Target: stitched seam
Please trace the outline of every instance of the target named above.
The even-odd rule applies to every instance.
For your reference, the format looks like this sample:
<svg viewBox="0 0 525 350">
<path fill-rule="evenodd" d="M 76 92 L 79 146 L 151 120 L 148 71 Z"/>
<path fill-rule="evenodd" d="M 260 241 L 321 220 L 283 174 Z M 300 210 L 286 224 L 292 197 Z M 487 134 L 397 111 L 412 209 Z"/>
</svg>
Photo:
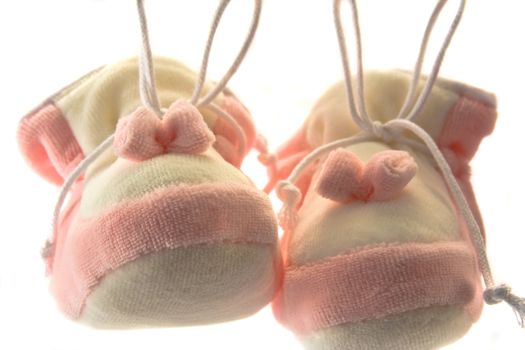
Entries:
<svg viewBox="0 0 525 350">
<path fill-rule="evenodd" d="M 445 243 L 464 243 L 463 240 L 452 241 L 448 240 L 439 240 L 431 242 L 398 242 L 378 243 L 357 247 L 338 254 L 333 256 L 328 257 L 312 262 L 299 266 L 295 265 L 291 265 L 285 268 L 287 272 L 299 272 L 314 267 L 330 265 L 334 261 L 338 260 L 343 257 L 363 252 L 376 250 L 382 248 L 393 248 L 405 245 L 411 245 L 416 244 L 424 246 L 432 246 L 436 244 Z"/>
</svg>

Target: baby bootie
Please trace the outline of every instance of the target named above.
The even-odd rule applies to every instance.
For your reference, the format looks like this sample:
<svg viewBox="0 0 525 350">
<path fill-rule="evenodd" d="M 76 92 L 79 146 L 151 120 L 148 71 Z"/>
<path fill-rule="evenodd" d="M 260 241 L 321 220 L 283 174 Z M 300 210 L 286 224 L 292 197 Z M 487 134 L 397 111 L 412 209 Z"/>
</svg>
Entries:
<svg viewBox="0 0 525 350">
<path fill-rule="evenodd" d="M 475 252 L 469 240 L 466 228 L 431 157 L 418 148 L 399 143 L 370 140 L 335 149 L 306 170 L 299 183 L 303 200 L 299 203 L 295 228 L 286 230 L 282 245 L 285 262 L 284 286 L 274 305 L 277 318 L 301 336 L 309 349 L 380 349 L 387 343 L 390 349 L 416 349 L 415 344 L 439 345 L 461 336 L 480 315 L 482 302 L 480 281 Z M 492 131 L 496 117 L 495 101 L 492 95 L 461 84 L 440 80 L 435 85 L 417 121 L 434 139 L 446 157 L 476 216 L 480 219 L 470 184 L 468 163 L 474 155 L 482 138 Z M 358 126 L 351 122 L 343 83 L 334 86 L 320 99 L 296 136 L 277 153 L 278 162 L 285 163 L 316 148 L 358 133 Z M 398 71 L 366 73 L 366 105 L 372 119 L 384 122 L 399 110 L 410 81 L 410 74 Z"/>
<path fill-rule="evenodd" d="M 277 223 L 269 199 L 239 169 L 243 159 L 254 145 L 256 133 L 250 114 L 231 92 L 222 88 L 236 67 L 217 85 L 202 83 L 192 71 L 176 61 L 162 58 L 153 60 L 146 44 L 141 60 L 131 59 L 96 70 L 57 93 L 21 120 L 18 132 L 19 145 L 24 156 L 35 171 L 51 182 L 65 185 L 64 196 L 69 190 L 70 200 L 57 218 L 55 233 L 43 251 L 47 263 L 51 290 L 61 310 L 71 318 L 95 327 L 110 328 L 152 327 L 203 324 L 232 320 L 251 315 L 271 301 L 280 281 L 280 254 L 277 243 Z M 256 1 L 255 24 L 260 12 L 260 2 Z M 244 47 L 249 45 L 255 29 L 254 24 Z M 207 96 L 200 99 L 201 91 L 192 89 L 196 84 Z M 217 16 L 221 14 L 227 2 L 223 1 Z M 199 77 L 204 79 L 205 65 Z"/>
<path fill-rule="evenodd" d="M 486 286 L 485 299 L 489 304 L 505 300 L 519 311 L 523 301 L 511 294 L 507 286 L 494 286 L 485 254 L 481 218 L 470 182 L 469 162 L 474 156 L 483 138 L 492 132 L 496 119 L 496 103 L 494 95 L 460 83 L 436 78 L 442 56 L 429 77 L 421 77 L 418 66 L 414 75 L 404 71 L 370 72 L 363 76 L 359 59 L 357 80 L 351 80 L 339 15 L 340 1 L 335 0 L 336 23 L 347 80 L 332 87 L 323 95 L 295 136 L 276 152 L 272 174 L 277 185 L 276 191 L 284 203 L 280 218 L 284 233 L 282 245 L 285 272 L 283 286 L 273 303 L 276 318 L 296 334 L 306 349 L 431 349 L 445 345 L 461 337 L 480 316 L 484 296 L 480 277 L 483 272 Z M 353 91 L 353 84 L 357 84 L 356 103 Z"/>
</svg>

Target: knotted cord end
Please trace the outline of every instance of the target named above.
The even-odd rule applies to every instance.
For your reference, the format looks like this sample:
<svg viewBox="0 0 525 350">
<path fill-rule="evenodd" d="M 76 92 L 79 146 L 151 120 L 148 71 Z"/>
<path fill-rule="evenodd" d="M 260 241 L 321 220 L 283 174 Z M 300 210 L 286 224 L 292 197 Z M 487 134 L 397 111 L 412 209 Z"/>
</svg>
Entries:
<svg viewBox="0 0 525 350">
<path fill-rule="evenodd" d="M 41 249 L 41 256 L 45 263 L 46 272 L 46 276 L 47 276 L 51 275 L 52 271 L 53 264 L 52 264 L 55 247 L 55 244 L 49 239 L 47 240 L 46 240 L 44 245 Z"/>
<path fill-rule="evenodd" d="M 43 259 L 47 259 L 53 255 L 54 251 L 54 244 L 49 240 L 50 239 L 46 240 L 43 247 L 42 247 L 40 252 Z"/>
<path fill-rule="evenodd" d="M 277 194 L 279 198 L 283 203 L 283 206 L 280 211 L 278 217 L 280 226 L 285 230 L 293 230 L 296 224 L 298 215 L 297 214 L 297 207 L 302 197 L 301 193 L 298 188 L 289 181 L 280 181 L 277 186 Z"/>
<path fill-rule="evenodd" d="M 487 304 L 492 305 L 497 304 L 503 301 L 510 305 L 514 311 L 516 315 L 519 324 L 521 328 L 525 328 L 525 299 L 512 294 L 510 286 L 502 284 L 495 287 L 489 288 L 485 290 L 483 295 L 484 299 Z"/>
<path fill-rule="evenodd" d="M 266 139 L 263 135 L 258 134 L 256 138 L 255 147 L 259 153 L 257 158 L 260 163 L 266 167 L 268 174 L 268 182 L 264 187 L 263 191 L 267 193 L 271 192 L 277 180 L 277 160 L 276 155 L 268 151 L 268 144 Z"/>
</svg>

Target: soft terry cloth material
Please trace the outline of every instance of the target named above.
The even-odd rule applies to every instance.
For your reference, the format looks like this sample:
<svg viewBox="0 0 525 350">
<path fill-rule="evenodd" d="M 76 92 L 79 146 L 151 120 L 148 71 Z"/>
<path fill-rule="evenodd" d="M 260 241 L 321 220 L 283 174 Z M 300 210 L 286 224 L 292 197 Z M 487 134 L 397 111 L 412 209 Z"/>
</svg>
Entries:
<svg viewBox="0 0 525 350">
<path fill-rule="evenodd" d="M 255 141 L 255 129 L 249 113 L 229 91 L 222 94 L 213 102 L 232 116 L 239 125 L 246 141 L 246 150 L 240 151 L 241 135 L 209 109 L 198 110 L 183 100 L 189 96 L 195 82 L 195 74 L 177 62 L 166 59 L 156 59 L 155 63 L 159 98 L 167 113 L 162 120 L 139 105 L 137 60 L 131 59 L 96 70 L 53 96 L 21 121 L 18 138 L 22 153 L 34 170 L 50 181 L 60 185 L 74 167 L 101 142 L 116 130 L 114 146 L 99 157 L 73 186 L 70 201 L 61 215 L 53 253 L 47 260 L 51 280 L 50 287 L 61 309 L 70 317 L 97 327 L 118 328 L 184 325 L 226 321 L 250 315 L 271 301 L 280 281 L 280 253 L 277 246 L 277 225 L 271 205 L 266 195 L 254 187 L 251 182 L 238 168 Z"/>
<path fill-rule="evenodd" d="M 464 334 L 481 313 L 482 303 L 480 274 L 474 250 L 462 218 L 457 212 L 442 178 L 432 159 L 423 149 L 413 145 L 367 141 L 334 151 L 310 167 L 298 182 L 303 198 L 298 211 L 297 225 L 291 230 L 285 230 L 282 246 L 285 263 L 284 285 L 274 302 L 274 312 L 279 321 L 296 333 L 309 349 L 429 349 L 449 343 Z M 495 100 L 492 95 L 462 84 L 440 79 L 434 87 L 421 114 L 416 120 L 434 139 L 446 157 L 480 225 L 481 220 L 469 179 L 469 163 L 483 138 L 493 130 L 496 117 Z M 296 135 L 277 152 L 277 175 L 283 179 L 306 153 L 324 144 L 353 135 L 359 131 L 349 114 L 344 87 L 342 83 L 334 86 L 322 97 Z M 407 91 L 411 75 L 405 72 L 369 72 L 365 77 L 367 110 L 372 118 L 385 122 L 397 115 Z M 421 341 L 409 335 L 414 333 L 426 335 Z"/>
</svg>

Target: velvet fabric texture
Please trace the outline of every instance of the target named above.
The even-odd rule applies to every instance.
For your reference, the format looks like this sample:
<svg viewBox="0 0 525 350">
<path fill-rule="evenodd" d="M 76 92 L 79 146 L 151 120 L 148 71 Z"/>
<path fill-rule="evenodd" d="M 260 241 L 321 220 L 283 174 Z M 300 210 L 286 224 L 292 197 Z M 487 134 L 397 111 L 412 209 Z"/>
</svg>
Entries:
<svg viewBox="0 0 525 350">
<path fill-rule="evenodd" d="M 72 188 L 70 199 L 60 216 L 53 254 L 47 258 L 50 277 L 50 288 L 61 310 L 69 317 L 96 327 L 109 328 L 124 328 L 202 324 L 232 320 L 253 314 L 271 301 L 280 283 L 282 263 L 277 241 L 277 223 L 269 200 L 238 168 L 255 141 L 255 128 L 247 109 L 228 91 L 220 94 L 213 103 L 231 115 L 242 131 L 241 135 L 209 108 L 198 109 L 186 102 L 197 76 L 178 62 L 158 57 L 155 62 L 160 103 L 168 111 L 162 120 L 141 106 L 138 90 L 138 61 L 133 59 L 102 67 L 57 93 L 21 120 L 18 132 L 20 148 L 31 167 L 48 180 L 60 185 L 79 161 L 116 130 L 114 146 L 99 156 Z M 241 137 L 245 140 L 246 149 L 240 149 Z"/>
<path fill-rule="evenodd" d="M 298 181 L 297 186 L 302 193 L 294 229 L 285 229 L 282 246 L 285 265 L 284 284 L 273 304 L 276 318 L 298 335 L 308 349 L 430 349 L 450 343 L 465 333 L 473 322 L 479 318 L 483 302 L 480 275 L 474 250 L 462 218 L 458 213 L 440 173 L 431 157 L 418 147 L 396 142 L 366 141 L 333 151 L 324 158 L 311 165 Z M 480 225 L 481 220 L 469 179 L 469 163 L 483 138 L 493 131 L 496 118 L 495 99 L 493 95 L 460 83 L 439 79 L 416 122 L 430 134 L 446 157 Z M 319 146 L 354 135 L 359 131 L 349 114 L 344 83 L 339 83 L 327 91 L 320 99 L 298 132 L 278 150 L 274 182 L 286 178 L 295 165 L 309 152 Z M 407 91 L 411 76 L 407 71 L 365 73 L 365 93 L 367 110 L 371 118 L 384 123 L 397 115 Z M 425 335 L 421 341 L 411 334 Z M 424 77 L 417 88 L 422 89 Z"/>
</svg>

